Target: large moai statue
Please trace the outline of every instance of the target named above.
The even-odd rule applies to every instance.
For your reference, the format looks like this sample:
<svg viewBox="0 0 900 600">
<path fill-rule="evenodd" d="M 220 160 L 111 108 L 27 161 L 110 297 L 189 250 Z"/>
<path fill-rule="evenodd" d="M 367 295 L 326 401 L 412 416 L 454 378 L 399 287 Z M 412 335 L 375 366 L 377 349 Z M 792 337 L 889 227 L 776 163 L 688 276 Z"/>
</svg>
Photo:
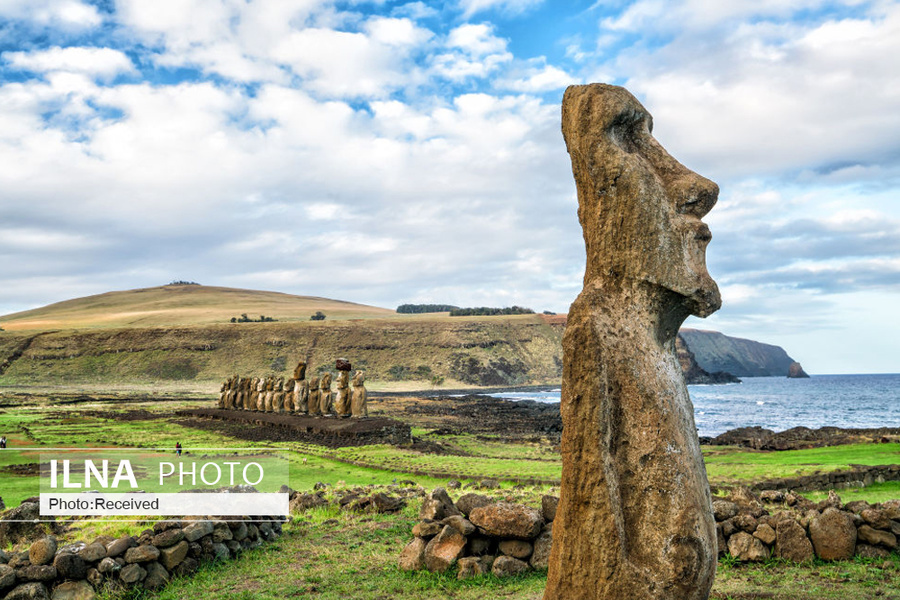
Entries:
<svg viewBox="0 0 900 600">
<path fill-rule="evenodd" d="M 265 390 L 266 382 L 265 378 L 256 378 L 255 395 L 255 401 L 252 409 L 258 411 L 263 411 L 265 402 Z"/>
<path fill-rule="evenodd" d="M 256 404 L 258 397 L 258 378 L 254 377 L 249 379 L 249 389 L 248 398 L 246 403 L 245 410 L 256 410 Z"/>
<path fill-rule="evenodd" d="M 294 379 L 288 379 L 284 382 L 283 391 L 284 396 L 283 399 L 283 412 L 288 413 L 294 413 L 294 387 L 296 383 Z"/>
<path fill-rule="evenodd" d="M 353 417 L 361 418 L 368 416 L 367 409 L 367 391 L 364 384 L 365 374 L 363 371 L 356 371 L 352 380 L 351 413 Z"/>
<path fill-rule="evenodd" d="M 275 386 L 275 376 L 270 376 L 266 378 L 265 405 L 265 412 L 273 412 L 274 408 Z"/>
<path fill-rule="evenodd" d="M 329 415 L 334 413 L 334 406 L 333 393 L 331 388 L 332 378 L 331 373 L 327 372 L 321 377 L 319 388 L 320 392 L 319 399 L 319 404 L 320 410 L 323 415 Z"/>
<path fill-rule="evenodd" d="M 284 412 L 284 401 L 285 397 L 284 386 L 284 377 L 280 377 L 276 379 L 274 387 L 273 404 L 273 412 L 280 413 Z"/>
<path fill-rule="evenodd" d="M 295 368 L 293 375 L 294 384 L 293 393 L 293 412 L 305 414 L 309 411 L 308 403 L 309 397 L 309 383 L 306 379 L 307 362 L 301 360 Z"/>
<path fill-rule="evenodd" d="M 309 381 L 308 410 L 310 415 L 320 415 L 322 414 L 320 402 L 319 377 L 312 377 Z"/>
<path fill-rule="evenodd" d="M 563 341 L 563 373 L 561 410 L 564 427 L 561 447 L 563 470 L 544 600 L 573 600 L 626 598 L 636 600 L 707 600 L 716 568 L 717 544 L 708 483 L 695 426 L 693 409 L 675 353 L 675 336 L 687 315 L 707 316 L 721 306 L 719 292 L 705 265 L 705 249 L 712 235 L 701 219 L 715 204 L 719 187 L 680 164 L 652 137 L 652 116 L 626 89 L 608 85 L 596 84 L 568 87 L 563 98 L 562 127 L 575 178 L 587 256 L 583 291 L 571 306 Z"/>
<path fill-rule="evenodd" d="M 351 414 L 350 373 L 352 366 L 345 358 L 337 359 L 335 366 L 338 372 L 336 383 L 335 413 L 342 418 L 348 418 Z"/>
</svg>

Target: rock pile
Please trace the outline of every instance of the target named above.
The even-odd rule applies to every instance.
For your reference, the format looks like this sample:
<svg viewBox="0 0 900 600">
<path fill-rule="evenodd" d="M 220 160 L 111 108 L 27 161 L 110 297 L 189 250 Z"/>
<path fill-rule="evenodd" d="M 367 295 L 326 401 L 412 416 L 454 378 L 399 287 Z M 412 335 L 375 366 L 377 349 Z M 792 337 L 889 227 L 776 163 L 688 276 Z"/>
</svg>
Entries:
<svg viewBox="0 0 900 600">
<path fill-rule="evenodd" d="M 900 499 L 874 505 L 861 500 L 844 504 L 833 489 L 826 500 L 815 503 L 793 492 L 763 491 L 758 497 L 744 488 L 725 500 L 714 500 L 713 507 L 716 524 L 719 556 L 729 554 L 740 562 L 759 562 L 773 556 L 796 562 L 804 562 L 815 557 L 825 560 L 847 560 L 857 556 L 873 558 L 887 557 L 897 547 L 900 534 Z"/>
<path fill-rule="evenodd" d="M 161 588 L 174 576 L 190 574 L 197 569 L 201 561 L 215 561 L 228 560 L 245 550 L 275 539 L 282 533 L 282 522 L 279 518 L 259 517 L 231 518 L 227 521 L 217 517 L 191 517 L 184 520 L 166 520 L 158 522 L 138 536 L 125 536 L 118 539 L 102 536 L 90 542 L 78 542 L 60 547 L 55 537 L 50 535 L 33 542 L 27 551 L 8 553 L 0 550 L 0 597 L 9 600 L 91 600 L 101 588 L 142 588 L 153 590 Z"/>
<path fill-rule="evenodd" d="M 420 521 L 413 529 L 414 539 L 403 549 L 399 561 L 400 568 L 409 571 L 424 569 L 434 572 L 445 572 L 458 565 L 458 579 L 491 573 L 499 577 L 517 574 L 532 569 L 546 569 L 552 542 L 552 522 L 555 516 L 557 499 L 551 496 L 544 496 L 540 510 L 520 504 L 497 502 L 483 495 L 468 493 L 462 496 L 454 503 L 444 488 L 436 488 L 424 498 L 420 511 Z"/>
</svg>

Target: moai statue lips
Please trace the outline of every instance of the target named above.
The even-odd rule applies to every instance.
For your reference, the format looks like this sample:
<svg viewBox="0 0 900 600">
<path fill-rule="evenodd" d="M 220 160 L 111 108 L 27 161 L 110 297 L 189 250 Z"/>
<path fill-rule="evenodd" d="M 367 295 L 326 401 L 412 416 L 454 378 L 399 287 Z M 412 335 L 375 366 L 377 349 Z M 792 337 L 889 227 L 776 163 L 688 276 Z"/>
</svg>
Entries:
<svg viewBox="0 0 900 600">
<path fill-rule="evenodd" d="M 719 187 L 675 161 L 652 136 L 652 117 L 624 87 L 595 84 L 567 88 L 563 101 L 562 126 L 578 190 L 579 214 L 588 256 L 583 290 L 570 309 L 563 341 L 564 358 L 561 409 L 564 427 L 561 447 L 563 472 L 544 600 L 576 600 L 622 598 L 638 600 L 706 600 L 715 574 L 717 547 L 708 483 L 693 419 L 693 409 L 673 348 L 678 329 L 688 315 L 708 316 L 721 305 L 718 289 L 705 267 L 705 251 L 712 235 L 701 219 L 716 202 Z"/>
</svg>

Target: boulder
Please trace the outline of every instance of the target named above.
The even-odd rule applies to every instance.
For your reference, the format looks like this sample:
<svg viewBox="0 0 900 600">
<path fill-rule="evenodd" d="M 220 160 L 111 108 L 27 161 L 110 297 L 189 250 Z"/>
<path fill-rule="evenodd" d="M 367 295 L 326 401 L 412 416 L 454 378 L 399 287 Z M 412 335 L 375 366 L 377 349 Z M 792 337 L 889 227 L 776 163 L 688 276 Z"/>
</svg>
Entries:
<svg viewBox="0 0 900 600">
<path fill-rule="evenodd" d="M 891 554 L 889 550 L 863 543 L 858 543 L 856 547 L 856 554 L 862 558 L 872 558 L 885 559 L 890 558 Z"/>
<path fill-rule="evenodd" d="M 549 562 L 549 558 L 552 547 L 552 525 L 548 524 L 543 527 L 539 536 L 534 540 L 533 547 L 533 551 L 529 563 L 533 569 L 547 569 Z"/>
<path fill-rule="evenodd" d="M 523 560 L 527 560 L 533 553 L 533 545 L 529 542 L 522 540 L 504 540 L 499 543 L 498 548 L 503 555 L 510 556 Z"/>
<path fill-rule="evenodd" d="M 776 541 L 776 531 L 768 523 L 760 523 L 752 535 L 764 543 L 764 544 L 771 545 Z"/>
<path fill-rule="evenodd" d="M 31 582 L 19 585 L 11 590 L 5 597 L 4 600 L 50 600 L 50 596 L 46 586 L 42 583 L 38 582 Z"/>
<path fill-rule="evenodd" d="M 125 553 L 128 549 L 137 545 L 136 540 L 131 536 L 124 536 L 106 545 L 106 548 L 107 557 L 114 558 Z"/>
<path fill-rule="evenodd" d="M 712 502 L 713 513 L 716 522 L 724 521 L 735 517 L 738 513 L 738 507 L 736 503 L 724 500 L 716 500 Z"/>
<path fill-rule="evenodd" d="M 5 547 L 11 544 L 16 544 L 27 540 L 31 540 L 46 535 L 44 524 L 36 521 L 41 518 L 39 503 L 35 501 L 25 501 L 18 506 L 6 512 L 0 520 L 0 547 Z"/>
<path fill-rule="evenodd" d="M 372 503 L 376 512 L 380 514 L 393 513 L 399 512 L 401 510 L 406 506 L 406 501 L 402 498 L 389 496 L 383 493 L 377 493 L 372 496 Z"/>
<path fill-rule="evenodd" d="M 834 508 L 827 508 L 822 514 L 810 521 L 809 526 L 809 536 L 813 545 L 816 555 L 823 560 L 849 560 L 854 556 L 857 538 L 857 530 L 848 514 Z"/>
<path fill-rule="evenodd" d="M 122 568 L 116 561 L 111 558 L 107 557 L 102 559 L 98 565 L 97 568 L 100 573 L 105 575 L 117 572 Z"/>
<path fill-rule="evenodd" d="M 15 584 L 17 576 L 15 569 L 12 568 L 5 564 L 0 564 L 0 592 L 2 592 Z"/>
<path fill-rule="evenodd" d="M 169 574 L 163 566 L 158 562 L 153 561 L 146 565 L 147 574 L 143 581 L 144 587 L 151 590 L 156 590 L 165 586 L 169 580 Z"/>
<path fill-rule="evenodd" d="M 452 527 L 464 536 L 468 536 L 475 532 L 475 526 L 466 518 L 460 515 L 454 515 L 444 519 L 441 523 Z"/>
<path fill-rule="evenodd" d="M 189 542 L 194 542 L 205 536 L 213 533 L 214 527 L 213 522 L 206 520 L 200 520 L 191 522 L 183 528 L 184 539 L 185 539 Z"/>
<path fill-rule="evenodd" d="M 544 521 L 548 523 L 552 522 L 555 518 L 559 501 L 558 497 L 550 495 L 543 495 L 541 503 L 542 507 L 541 512 Z"/>
<path fill-rule="evenodd" d="M 455 506 L 466 516 L 470 515 L 472 510 L 476 508 L 492 504 L 494 501 L 486 496 L 473 493 L 468 493 L 459 498 Z"/>
<path fill-rule="evenodd" d="M 421 506 L 419 516 L 421 520 L 428 519 L 438 521 L 450 516 L 463 514 L 456 507 L 444 488 L 438 487 L 426 496 Z"/>
<path fill-rule="evenodd" d="M 160 552 L 155 546 L 148 544 L 147 544 L 127 549 L 124 558 L 126 563 L 140 563 L 154 561 L 159 557 Z"/>
<path fill-rule="evenodd" d="M 107 552 L 103 543 L 95 542 L 85 546 L 78 554 L 84 560 L 89 563 L 93 563 L 99 561 L 107 556 Z"/>
<path fill-rule="evenodd" d="M 173 571 L 173 575 L 180 577 L 192 575 L 199 567 L 199 562 L 195 559 L 191 557 L 187 557 L 178 565 L 177 565 Z"/>
<path fill-rule="evenodd" d="M 290 500 L 289 507 L 289 511 L 292 513 L 300 512 L 314 508 L 319 506 L 323 506 L 328 504 L 324 497 L 314 493 L 303 493 L 301 494 L 297 494 Z"/>
<path fill-rule="evenodd" d="M 445 572 L 461 557 L 467 542 L 466 538 L 453 527 L 446 525 L 440 533 L 429 541 L 426 546 L 424 558 L 425 566 L 430 572 Z"/>
<path fill-rule="evenodd" d="M 476 535 L 472 535 L 467 538 L 467 546 L 465 550 L 465 555 L 478 556 L 482 556 L 491 554 L 492 541 L 491 539 Z"/>
<path fill-rule="evenodd" d="M 29 549 L 29 559 L 32 565 L 47 565 L 52 562 L 58 546 L 56 538 L 52 536 L 46 536 L 33 543 Z"/>
<path fill-rule="evenodd" d="M 440 533 L 444 526 L 441 522 L 429 521 L 422 521 L 416 524 L 413 528 L 412 533 L 417 537 L 429 539 Z"/>
<path fill-rule="evenodd" d="M 806 532 L 796 521 L 788 519 L 783 519 L 778 522 L 776 528 L 776 534 L 775 555 L 786 560 L 799 563 L 805 562 L 811 560 L 814 556 L 813 546 L 807 537 Z"/>
<path fill-rule="evenodd" d="M 171 571 L 188 556 L 189 545 L 186 540 L 182 540 L 175 545 L 165 548 L 160 551 L 159 561 L 167 570 Z"/>
<path fill-rule="evenodd" d="M 731 536 L 728 541 L 728 551 L 733 557 L 742 562 L 760 562 L 766 560 L 769 556 L 769 550 L 759 539 L 743 531 L 740 531 Z"/>
<path fill-rule="evenodd" d="M 54 588 L 52 595 L 51 600 L 95 600 L 96 594 L 92 586 L 87 581 L 82 580 L 78 581 L 69 581 L 61 584 Z"/>
<path fill-rule="evenodd" d="M 126 565 L 119 573 L 119 577 L 124 584 L 131 585 L 143 580 L 148 572 L 137 563 Z"/>
<path fill-rule="evenodd" d="M 399 560 L 399 569 L 406 571 L 416 571 L 425 567 L 425 551 L 427 543 L 422 537 L 416 537 L 402 550 Z"/>
<path fill-rule="evenodd" d="M 457 578 L 461 580 L 477 576 L 484 575 L 489 572 L 489 568 L 486 568 L 484 562 L 480 557 L 473 557 L 460 558 L 458 562 L 459 568 Z"/>
<path fill-rule="evenodd" d="M 874 546 L 881 546 L 891 550 L 897 548 L 897 540 L 896 536 L 889 532 L 876 529 L 868 525 L 863 525 L 858 528 L 858 539 L 862 542 Z"/>
<path fill-rule="evenodd" d="M 470 515 L 470 521 L 489 536 L 530 540 L 537 537 L 544 522 L 540 512 L 525 505 L 501 502 L 474 509 Z"/>
<path fill-rule="evenodd" d="M 81 557 L 75 554 L 67 553 L 60 553 L 56 555 L 53 563 L 57 570 L 61 578 L 68 579 L 84 579 L 87 573 L 87 565 Z"/>
<path fill-rule="evenodd" d="M 860 515 L 866 523 L 874 529 L 885 530 L 891 530 L 891 521 L 884 510 L 871 508 L 869 509 L 865 509 L 860 512 Z"/>
<path fill-rule="evenodd" d="M 28 581 L 41 581 L 46 582 L 56 580 L 58 573 L 55 567 L 51 565 L 30 565 L 19 570 L 19 578 Z"/>
<path fill-rule="evenodd" d="M 160 549 L 172 546 L 178 543 L 184 539 L 184 532 L 180 529 L 172 528 L 163 531 L 153 536 L 151 540 L 151 544 L 159 549 Z"/>
<path fill-rule="evenodd" d="M 492 564 L 491 572 L 498 577 L 503 577 L 515 575 L 523 573 L 527 571 L 529 567 L 527 562 L 508 556 L 503 555 L 497 557 Z"/>
</svg>

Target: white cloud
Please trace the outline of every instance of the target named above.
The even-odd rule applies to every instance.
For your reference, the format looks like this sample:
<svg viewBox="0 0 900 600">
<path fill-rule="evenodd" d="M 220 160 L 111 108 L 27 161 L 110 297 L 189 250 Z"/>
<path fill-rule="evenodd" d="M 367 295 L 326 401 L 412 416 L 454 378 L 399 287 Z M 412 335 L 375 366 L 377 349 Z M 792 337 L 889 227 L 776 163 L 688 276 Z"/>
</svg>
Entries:
<svg viewBox="0 0 900 600">
<path fill-rule="evenodd" d="M 459 0 L 459 6 L 463 11 L 464 18 L 468 18 L 477 13 L 488 10 L 500 10 L 509 14 L 520 14 L 531 8 L 535 7 L 541 4 L 544 0 Z"/>
<path fill-rule="evenodd" d="M 562 89 L 570 85 L 580 83 L 575 77 L 556 67 L 546 64 L 544 60 L 531 61 L 523 68 L 510 70 L 497 84 L 498 88 L 527 93 L 540 93 Z"/>
<path fill-rule="evenodd" d="M 507 41 L 494 35 L 493 28 L 488 24 L 465 24 L 457 27 L 450 31 L 445 45 L 449 52 L 438 54 L 433 57 L 432 69 L 436 74 L 451 80 L 463 80 L 470 77 L 483 78 L 495 72 L 504 65 L 512 61 L 513 57 L 507 50 Z"/>
<path fill-rule="evenodd" d="M 77 30 L 95 27 L 101 24 L 103 20 L 96 7 L 88 3 L 72 0 L 0 0 L 0 15 L 8 19 L 27 21 L 45 27 L 58 27 Z"/>
<path fill-rule="evenodd" d="M 60 71 L 110 78 L 121 73 L 133 72 L 134 68 L 130 59 L 122 52 L 108 48 L 80 47 L 53 47 L 47 50 L 30 52 L 6 52 L 1 56 L 15 68 L 42 73 Z"/>
</svg>

